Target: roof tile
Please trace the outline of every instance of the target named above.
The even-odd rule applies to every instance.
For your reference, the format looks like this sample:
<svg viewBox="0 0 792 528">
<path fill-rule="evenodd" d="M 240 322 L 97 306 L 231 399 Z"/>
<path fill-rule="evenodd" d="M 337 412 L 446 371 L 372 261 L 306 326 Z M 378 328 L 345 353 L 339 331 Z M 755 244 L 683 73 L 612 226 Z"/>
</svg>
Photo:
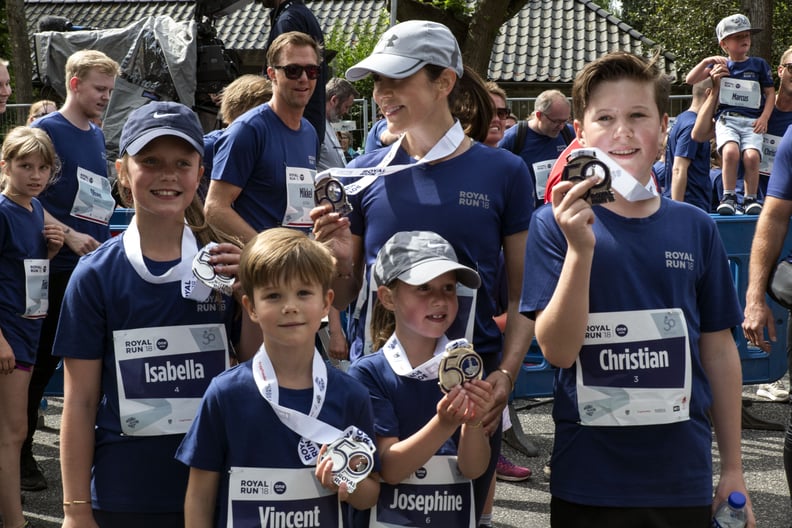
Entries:
<svg viewBox="0 0 792 528">
<path fill-rule="evenodd" d="M 488 70 L 490 78 L 499 82 L 572 82 L 581 65 L 607 52 L 619 49 L 640 53 L 651 50 L 655 46 L 654 42 L 589 0 L 534 0 L 526 4 L 520 12 L 504 24 L 495 41 Z M 147 16 L 168 15 L 177 20 L 191 19 L 194 15 L 195 1 L 167 0 L 25 0 L 28 27 L 37 28 L 39 19 L 45 15 L 57 15 L 67 17 L 73 24 L 103 28 L 122 27 Z M 258 3 L 251 2 L 228 15 L 217 19 L 215 23 L 218 36 L 228 48 L 245 54 L 247 61 L 263 61 L 264 36 L 269 32 L 269 10 Z M 305 2 L 316 15 L 326 33 L 330 32 L 336 22 L 344 24 L 350 21 L 376 21 L 379 13 L 387 6 L 389 0 L 315 0 Z M 661 67 L 672 77 L 676 77 L 672 53 L 661 55 Z"/>
</svg>

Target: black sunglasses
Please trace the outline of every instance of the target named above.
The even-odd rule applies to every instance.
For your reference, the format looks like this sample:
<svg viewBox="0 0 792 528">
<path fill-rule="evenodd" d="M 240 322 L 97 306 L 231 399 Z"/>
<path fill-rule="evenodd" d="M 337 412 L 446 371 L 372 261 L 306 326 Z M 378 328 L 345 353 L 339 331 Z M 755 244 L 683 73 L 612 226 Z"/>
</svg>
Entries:
<svg viewBox="0 0 792 528">
<path fill-rule="evenodd" d="M 788 73 L 792 74 L 792 63 L 786 63 L 781 65 L 786 68 L 787 72 Z"/>
<path fill-rule="evenodd" d="M 510 114 L 510 109 L 508 108 L 496 108 L 496 114 L 498 118 L 502 120 L 508 118 Z"/>
<path fill-rule="evenodd" d="M 320 70 L 320 66 L 316 65 L 306 65 L 306 66 L 295 64 L 290 64 L 282 66 L 273 66 L 273 68 L 282 70 L 287 78 L 293 80 L 298 80 L 304 71 L 309 80 L 316 80 L 319 76 Z"/>
</svg>

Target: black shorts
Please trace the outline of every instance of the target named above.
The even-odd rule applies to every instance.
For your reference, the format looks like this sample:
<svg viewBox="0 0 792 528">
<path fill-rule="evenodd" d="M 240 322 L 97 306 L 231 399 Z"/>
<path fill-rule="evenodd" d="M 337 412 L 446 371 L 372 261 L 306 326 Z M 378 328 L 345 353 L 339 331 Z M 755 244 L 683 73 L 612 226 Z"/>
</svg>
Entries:
<svg viewBox="0 0 792 528">
<path fill-rule="evenodd" d="M 661 508 L 604 507 L 584 505 L 568 502 L 552 496 L 551 501 L 551 527 L 556 528 L 705 528 L 711 527 L 711 506 L 707 505 L 695 507 Z"/>
</svg>

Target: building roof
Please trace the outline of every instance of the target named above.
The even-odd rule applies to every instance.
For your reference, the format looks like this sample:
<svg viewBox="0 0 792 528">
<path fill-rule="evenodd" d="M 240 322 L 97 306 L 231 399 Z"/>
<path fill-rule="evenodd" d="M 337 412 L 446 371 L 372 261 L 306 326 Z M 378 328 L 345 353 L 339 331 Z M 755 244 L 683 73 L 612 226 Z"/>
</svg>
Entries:
<svg viewBox="0 0 792 528">
<path fill-rule="evenodd" d="M 529 0 L 522 10 L 503 25 L 493 47 L 488 77 L 499 82 L 526 82 L 571 83 L 584 64 L 609 51 L 622 50 L 645 55 L 652 52 L 655 43 L 589 0 Z M 195 2 L 173 0 L 25 0 L 26 17 L 30 33 L 37 31 L 39 18 L 46 15 L 66 16 L 74 25 L 104 29 L 124 26 L 148 16 L 167 15 L 176 20 L 188 20 L 194 17 Z M 215 21 L 218 36 L 227 47 L 241 54 L 245 64 L 264 64 L 263 46 L 269 30 L 269 10 L 260 4 L 241 0 L 242 7 Z M 311 0 L 307 2 L 327 34 L 337 22 L 375 21 L 390 0 Z M 661 65 L 670 76 L 677 78 L 672 54 L 666 53 L 661 56 Z"/>
<path fill-rule="evenodd" d="M 520 12 L 503 25 L 493 47 L 488 76 L 499 82 L 527 82 L 572 83 L 576 74 L 587 63 L 608 52 L 619 50 L 644 55 L 650 55 L 658 45 L 593 2 L 585 0 L 530 0 Z M 660 55 L 660 68 L 676 80 L 676 71 L 671 52 Z"/>
</svg>

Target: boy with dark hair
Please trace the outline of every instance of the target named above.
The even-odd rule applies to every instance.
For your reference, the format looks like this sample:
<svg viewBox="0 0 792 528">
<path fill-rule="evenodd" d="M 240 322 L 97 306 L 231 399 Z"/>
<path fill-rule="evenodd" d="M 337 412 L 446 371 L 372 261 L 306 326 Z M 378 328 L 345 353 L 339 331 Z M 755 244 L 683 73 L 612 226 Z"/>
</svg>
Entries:
<svg viewBox="0 0 792 528">
<path fill-rule="evenodd" d="M 616 52 L 589 63 L 577 76 L 573 88 L 576 133 L 581 145 L 622 171 L 611 175 L 622 180 L 612 202 L 594 206 L 585 200 L 589 190 L 603 180 L 596 175 L 581 182 L 561 181 L 552 190 L 552 208 L 539 208 L 531 223 L 525 261 L 531 263 L 530 279 L 524 282 L 520 311 L 536 320 L 536 338 L 547 359 L 559 368 L 554 393 L 555 442 L 552 460 L 551 525 L 555 527 L 642 526 L 708 526 L 713 509 L 710 412 L 720 452 L 720 478 L 714 502 L 722 503 L 733 490 L 747 494 L 742 472 L 740 445 L 741 372 L 738 351 L 730 330 L 743 320 L 718 229 L 707 213 L 689 205 L 660 197 L 650 172 L 666 132 L 669 84 L 654 63 L 628 53 Z M 756 526 L 751 511 L 748 526 Z"/>
</svg>

